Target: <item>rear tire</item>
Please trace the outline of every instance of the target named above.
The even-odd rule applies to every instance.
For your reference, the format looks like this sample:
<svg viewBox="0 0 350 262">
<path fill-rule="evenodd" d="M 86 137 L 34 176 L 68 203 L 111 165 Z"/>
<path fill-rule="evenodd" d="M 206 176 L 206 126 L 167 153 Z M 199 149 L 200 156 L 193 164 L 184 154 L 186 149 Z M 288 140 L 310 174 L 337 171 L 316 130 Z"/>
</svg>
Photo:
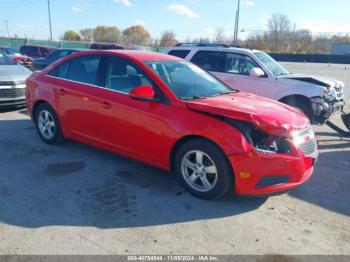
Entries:
<svg viewBox="0 0 350 262">
<path fill-rule="evenodd" d="M 35 123 L 37 131 L 41 139 L 45 142 L 49 144 L 59 144 L 63 142 L 64 142 L 64 138 L 62 134 L 61 127 L 57 116 L 55 112 L 52 108 L 51 106 L 46 103 L 39 105 L 35 112 Z"/>
<path fill-rule="evenodd" d="M 232 169 L 224 153 L 213 143 L 204 139 L 193 139 L 182 145 L 178 150 L 175 157 L 174 167 L 176 174 L 187 191 L 200 198 L 207 199 L 214 199 L 219 198 L 233 188 L 233 174 Z"/>
</svg>

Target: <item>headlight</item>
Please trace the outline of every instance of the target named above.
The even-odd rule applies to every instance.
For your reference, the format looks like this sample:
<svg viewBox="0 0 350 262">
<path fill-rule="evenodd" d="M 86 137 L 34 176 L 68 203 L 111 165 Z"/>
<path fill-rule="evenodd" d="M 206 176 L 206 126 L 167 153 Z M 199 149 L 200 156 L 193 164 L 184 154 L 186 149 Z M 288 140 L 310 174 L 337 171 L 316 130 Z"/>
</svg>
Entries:
<svg viewBox="0 0 350 262">
<path fill-rule="evenodd" d="M 254 126 L 253 124 L 242 121 L 230 119 L 225 119 L 225 121 L 233 126 L 238 129 L 250 144 L 259 152 L 273 153 L 286 154 L 290 154 L 291 150 L 288 142 L 286 138 L 273 135 L 267 133 Z"/>
<path fill-rule="evenodd" d="M 323 95 L 326 101 L 332 101 L 336 99 L 336 92 L 334 88 L 332 87 L 327 90 L 325 90 L 324 95 Z"/>
<path fill-rule="evenodd" d="M 336 80 L 336 87 L 339 88 L 344 88 L 345 86 L 343 82 L 338 80 Z"/>
</svg>

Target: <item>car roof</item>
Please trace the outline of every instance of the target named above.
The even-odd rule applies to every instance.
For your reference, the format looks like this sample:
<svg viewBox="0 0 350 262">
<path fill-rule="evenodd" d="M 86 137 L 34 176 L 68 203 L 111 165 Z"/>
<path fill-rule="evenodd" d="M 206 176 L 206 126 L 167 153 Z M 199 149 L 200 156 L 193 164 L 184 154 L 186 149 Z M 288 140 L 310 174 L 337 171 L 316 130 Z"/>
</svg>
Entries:
<svg viewBox="0 0 350 262">
<path fill-rule="evenodd" d="M 26 46 L 33 47 L 40 47 L 50 49 L 57 49 L 57 47 L 50 46 L 40 45 L 36 45 L 27 44 L 20 46 L 22 47 Z"/>
<path fill-rule="evenodd" d="M 149 61 L 176 61 L 183 60 L 183 59 L 172 56 L 162 53 L 150 52 L 148 51 L 132 50 L 87 50 L 80 53 L 81 55 L 88 54 L 119 54 L 123 56 L 140 62 Z"/>
<path fill-rule="evenodd" d="M 175 47 L 170 47 L 168 50 L 168 52 L 172 50 L 182 50 L 201 51 L 207 51 L 232 52 L 244 53 L 248 53 L 253 54 L 251 53 L 261 52 L 258 50 L 254 50 L 245 48 L 235 47 L 218 47 L 202 46 L 204 47 L 198 46 L 193 46 L 195 47 L 187 46 L 173 46 Z"/>
<path fill-rule="evenodd" d="M 77 48 L 57 48 L 53 51 L 87 51 L 91 49 Z"/>
</svg>

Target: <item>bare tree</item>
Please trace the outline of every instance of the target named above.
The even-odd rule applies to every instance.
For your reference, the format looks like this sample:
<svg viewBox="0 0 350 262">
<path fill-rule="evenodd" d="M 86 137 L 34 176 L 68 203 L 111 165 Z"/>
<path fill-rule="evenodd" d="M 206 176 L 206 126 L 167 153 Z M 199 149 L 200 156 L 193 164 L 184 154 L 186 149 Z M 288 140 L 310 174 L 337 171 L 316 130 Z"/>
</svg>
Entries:
<svg viewBox="0 0 350 262">
<path fill-rule="evenodd" d="M 267 34 L 268 40 L 272 45 L 273 42 L 273 51 L 275 52 L 279 52 L 280 48 L 280 47 L 286 39 L 291 30 L 291 24 L 289 19 L 286 15 L 282 14 L 273 14 L 269 20 L 268 21 L 268 25 L 269 33 Z"/>
<path fill-rule="evenodd" d="M 266 50 L 267 48 L 267 46 L 263 35 L 255 34 L 250 34 L 245 41 L 239 44 L 243 46 L 244 46 L 250 49 Z"/>
<path fill-rule="evenodd" d="M 311 47 L 311 52 L 314 53 L 325 54 L 329 53 L 330 48 L 332 40 L 326 35 L 324 36 L 320 35 L 313 40 Z"/>
<path fill-rule="evenodd" d="M 160 46 L 163 47 L 167 47 L 175 45 L 177 43 L 176 36 L 174 32 L 170 30 L 162 32 L 162 33 L 160 41 Z"/>
<path fill-rule="evenodd" d="M 300 30 L 293 31 L 290 35 L 290 50 L 294 53 L 307 53 L 310 49 L 312 42 L 312 35 L 310 30 L 306 29 L 298 29 Z"/>
<path fill-rule="evenodd" d="M 227 41 L 227 39 L 224 33 L 224 30 L 221 28 L 217 28 L 215 31 L 215 42 L 218 43 L 226 43 Z"/>
<path fill-rule="evenodd" d="M 83 41 L 89 42 L 93 40 L 93 35 L 94 29 L 92 28 L 88 28 L 84 29 L 81 29 L 80 32 L 81 37 Z"/>
</svg>

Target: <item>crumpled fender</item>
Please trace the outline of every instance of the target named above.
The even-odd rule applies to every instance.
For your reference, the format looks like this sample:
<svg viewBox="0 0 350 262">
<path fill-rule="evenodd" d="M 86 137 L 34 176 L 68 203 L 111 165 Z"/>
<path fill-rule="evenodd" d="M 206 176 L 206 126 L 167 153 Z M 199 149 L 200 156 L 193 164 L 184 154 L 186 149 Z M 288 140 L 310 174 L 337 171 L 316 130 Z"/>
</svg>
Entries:
<svg viewBox="0 0 350 262">
<path fill-rule="evenodd" d="M 267 115 L 266 114 L 260 115 L 258 111 L 254 113 L 252 112 L 246 112 L 242 110 L 233 108 L 228 109 L 201 103 L 196 101 L 191 101 L 186 103 L 187 107 L 191 110 L 199 112 L 221 116 L 237 120 L 248 122 L 253 124 L 257 127 L 265 132 L 273 135 L 287 137 L 291 137 L 295 131 L 300 131 L 306 128 L 310 124 L 306 117 L 302 116 L 301 118 L 300 114 L 290 112 L 287 118 L 275 117 L 277 116 L 273 114 Z"/>
</svg>

